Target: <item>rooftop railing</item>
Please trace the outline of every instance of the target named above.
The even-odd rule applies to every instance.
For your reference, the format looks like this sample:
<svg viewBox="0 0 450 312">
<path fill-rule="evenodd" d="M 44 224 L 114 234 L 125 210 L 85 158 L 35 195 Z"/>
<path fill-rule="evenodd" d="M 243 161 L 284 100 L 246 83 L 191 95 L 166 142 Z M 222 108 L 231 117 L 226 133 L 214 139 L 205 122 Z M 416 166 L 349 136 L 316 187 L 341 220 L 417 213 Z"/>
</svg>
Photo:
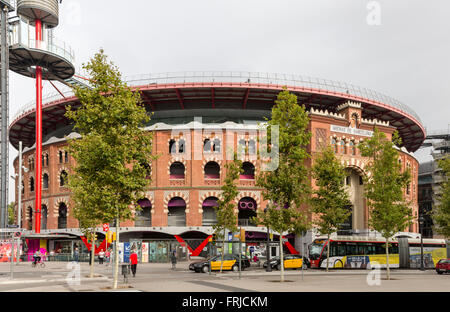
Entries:
<svg viewBox="0 0 450 312">
<path fill-rule="evenodd" d="M 332 93 L 347 94 L 350 96 L 355 96 L 385 104 L 395 108 L 404 113 L 408 114 L 421 123 L 419 116 L 409 107 L 395 99 L 378 92 L 351 84 L 306 76 L 285 74 L 269 73 L 237 72 L 227 72 L 206 71 L 204 72 L 180 72 L 140 75 L 124 76 L 123 80 L 130 86 L 188 83 L 214 83 L 218 82 L 229 83 L 240 83 L 244 85 L 247 83 L 255 83 L 271 85 L 279 85 L 326 91 Z M 34 101 L 25 106 L 21 111 L 14 116 L 13 120 L 20 116 L 35 106 Z M 63 98 L 58 92 L 44 98 L 44 102 L 50 102 Z M 65 97 L 73 95 L 73 91 L 68 91 L 63 93 Z"/>
</svg>

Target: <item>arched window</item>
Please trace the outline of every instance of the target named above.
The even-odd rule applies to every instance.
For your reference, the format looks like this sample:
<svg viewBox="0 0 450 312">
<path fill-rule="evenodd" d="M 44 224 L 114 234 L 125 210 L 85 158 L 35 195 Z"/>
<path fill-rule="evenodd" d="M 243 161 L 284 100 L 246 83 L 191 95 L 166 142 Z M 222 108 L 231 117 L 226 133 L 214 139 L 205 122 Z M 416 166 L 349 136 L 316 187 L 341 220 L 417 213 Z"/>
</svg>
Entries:
<svg viewBox="0 0 450 312">
<path fill-rule="evenodd" d="M 256 217 L 257 206 L 256 202 L 253 198 L 249 197 L 244 197 L 239 201 L 238 206 L 238 225 L 247 226 L 251 225 L 255 225 L 252 221 L 252 217 Z"/>
<path fill-rule="evenodd" d="M 63 229 L 67 228 L 67 207 L 65 203 L 60 203 L 58 211 L 58 229 Z"/>
<path fill-rule="evenodd" d="M 256 144 L 255 140 L 249 140 L 248 145 L 248 151 L 249 155 L 255 155 L 256 153 Z"/>
<path fill-rule="evenodd" d="M 213 161 L 211 161 L 207 163 L 204 168 L 204 175 L 205 179 L 220 179 L 220 168 L 219 164 Z"/>
<path fill-rule="evenodd" d="M 356 147 L 354 141 L 350 141 L 349 145 L 350 145 L 351 154 L 354 155 L 356 155 Z"/>
<path fill-rule="evenodd" d="M 213 225 L 217 223 L 217 218 L 216 211 L 214 207 L 218 207 L 218 199 L 215 197 L 208 197 L 203 201 L 202 208 L 203 211 L 202 216 L 202 226 L 209 226 Z"/>
<path fill-rule="evenodd" d="M 342 154 L 345 154 L 346 150 L 345 152 L 345 142 L 346 141 L 342 140 L 340 142 L 340 150 Z"/>
<path fill-rule="evenodd" d="M 48 210 L 46 205 L 42 205 L 41 210 L 41 229 L 46 230 L 47 228 L 47 222 Z"/>
<path fill-rule="evenodd" d="M 63 163 L 63 152 L 61 151 L 59 151 L 59 163 Z"/>
<path fill-rule="evenodd" d="M 149 199 L 145 198 L 141 199 L 137 202 L 141 209 L 140 210 L 136 210 L 135 223 L 135 227 L 150 227 L 151 225 L 151 203 Z"/>
<path fill-rule="evenodd" d="M 244 162 L 242 165 L 243 172 L 244 173 L 240 174 L 240 179 L 254 179 L 255 177 L 255 169 L 254 165 L 250 162 Z"/>
<path fill-rule="evenodd" d="M 168 206 L 168 226 L 186 226 L 186 205 L 185 200 L 179 197 L 174 197 L 169 201 Z"/>
<path fill-rule="evenodd" d="M 183 139 L 179 139 L 178 144 L 178 153 L 182 154 L 183 153 L 185 152 L 185 140 Z"/>
<path fill-rule="evenodd" d="M 33 220 L 33 211 L 32 207 L 28 207 L 28 230 L 32 230 Z"/>
<path fill-rule="evenodd" d="M 146 179 L 150 179 L 151 177 L 152 172 L 151 167 L 151 165 L 147 163 L 146 163 L 144 164 L 143 165 L 143 166 L 146 172 Z"/>
<path fill-rule="evenodd" d="M 247 146 L 246 145 L 246 141 L 244 139 L 240 139 L 242 140 L 239 140 L 238 145 L 238 155 L 245 155 L 247 151 L 246 150 Z"/>
<path fill-rule="evenodd" d="M 218 153 L 221 151 L 221 143 L 219 139 L 214 139 L 213 142 L 212 151 Z"/>
<path fill-rule="evenodd" d="M 23 181 L 22 182 L 22 190 L 21 188 L 22 196 L 25 192 L 25 185 Z"/>
<path fill-rule="evenodd" d="M 47 173 L 44 173 L 43 178 L 43 189 L 48 189 L 49 185 L 49 177 Z"/>
<path fill-rule="evenodd" d="M 180 162 L 174 162 L 170 167 L 170 179 L 184 179 L 185 177 L 185 169 L 184 165 Z"/>
<path fill-rule="evenodd" d="M 65 186 L 67 184 L 68 176 L 67 172 L 64 170 L 63 170 L 60 175 L 60 187 Z"/>
<path fill-rule="evenodd" d="M 68 163 L 69 162 L 69 158 L 68 153 L 69 152 L 65 151 L 65 163 Z"/>
<path fill-rule="evenodd" d="M 47 153 L 45 156 L 46 164 L 46 166 L 49 166 L 49 156 Z"/>
<path fill-rule="evenodd" d="M 333 149 L 336 154 L 338 153 L 338 146 L 336 141 L 333 137 L 333 139 L 331 139 L 331 144 Z"/>
<path fill-rule="evenodd" d="M 31 176 L 29 182 L 30 188 L 30 192 L 33 192 L 34 190 L 34 178 L 32 177 Z"/>
<path fill-rule="evenodd" d="M 210 139 L 205 139 L 204 142 L 203 150 L 206 154 L 207 153 L 211 152 L 211 143 Z"/>
</svg>

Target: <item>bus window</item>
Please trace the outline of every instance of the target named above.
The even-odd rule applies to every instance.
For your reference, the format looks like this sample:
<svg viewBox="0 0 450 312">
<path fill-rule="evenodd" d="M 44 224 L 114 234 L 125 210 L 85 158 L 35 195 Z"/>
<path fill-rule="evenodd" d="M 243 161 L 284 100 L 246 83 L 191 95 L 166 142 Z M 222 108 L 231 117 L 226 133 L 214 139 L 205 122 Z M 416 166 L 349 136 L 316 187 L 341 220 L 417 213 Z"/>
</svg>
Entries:
<svg viewBox="0 0 450 312">
<path fill-rule="evenodd" d="M 338 245 L 338 256 L 346 256 L 346 246 L 344 245 Z"/>
<path fill-rule="evenodd" d="M 322 252 L 323 246 L 323 244 L 321 244 L 313 243 L 308 246 L 309 248 L 309 256 L 311 260 L 318 260 Z M 326 250 L 324 250 L 324 253 L 326 253 Z"/>
<path fill-rule="evenodd" d="M 397 254 L 399 253 L 398 246 L 397 244 L 392 244 L 389 248 L 389 253 L 392 254 Z"/>
<path fill-rule="evenodd" d="M 375 255 L 376 253 L 376 246 L 374 245 L 369 245 L 368 248 L 368 253 L 366 254 L 371 255 Z"/>
<path fill-rule="evenodd" d="M 367 255 L 368 253 L 368 246 L 364 244 L 360 244 L 358 247 L 358 254 L 361 255 Z"/>
<path fill-rule="evenodd" d="M 346 254 L 349 255 L 358 255 L 357 245 L 347 245 Z"/>
<path fill-rule="evenodd" d="M 384 245 L 386 244 L 377 244 L 376 247 L 376 254 L 385 254 L 386 252 L 385 247 Z"/>
</svg>

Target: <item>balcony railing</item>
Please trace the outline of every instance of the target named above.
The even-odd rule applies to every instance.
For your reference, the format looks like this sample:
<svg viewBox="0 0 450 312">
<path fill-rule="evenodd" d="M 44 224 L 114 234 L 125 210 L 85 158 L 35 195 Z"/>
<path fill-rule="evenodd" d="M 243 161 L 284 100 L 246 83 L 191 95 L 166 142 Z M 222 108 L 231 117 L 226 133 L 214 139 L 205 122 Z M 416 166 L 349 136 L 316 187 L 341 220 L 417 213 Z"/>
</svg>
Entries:
<svg viewBox="0 0 450 312">
<path fill-rule="evenodd" d="M 11 23 L 9 43 L 12 46 L 19 45 L 26 48 L 41 50 L 55 54 L 65 59 L 73 65 L 75 62 L 75 54 L 73 49 L 69 45 L 53 36 L 51 30 L 43 28 L 42 40 L 36 40 L 35 29 L 26 18 L 20 18 Z"/>
</svg>

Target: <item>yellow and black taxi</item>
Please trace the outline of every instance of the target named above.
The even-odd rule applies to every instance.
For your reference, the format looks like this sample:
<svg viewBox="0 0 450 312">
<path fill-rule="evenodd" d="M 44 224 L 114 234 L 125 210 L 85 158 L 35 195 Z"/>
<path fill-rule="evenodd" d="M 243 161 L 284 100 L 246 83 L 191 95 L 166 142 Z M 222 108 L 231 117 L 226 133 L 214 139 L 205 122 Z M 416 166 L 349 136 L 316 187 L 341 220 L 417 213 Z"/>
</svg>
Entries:
<svg viewBox="0 0 450 312">
<path fill-rule="evenodd" d="M 221 264 L 221 254 L 210 259 L 194 262 L 189 265 L 189 270 L 197 272 L 202 272 L 206 273 L 209 272 L 209 266 L 211 262 L 211 271 L 215 271 L 220 270 Z M 239 254 L 227 254 L 223 256 L 223 263 L 222 270 L 230 270 L 235 272 L 239 271 Z M 250 263 L 249 259 L 245 256 L 241 254 L 241 270 L 250 267 Z"/>
<path fill-rule="evenodd" d="M 301 255 L 293 254 L 288 254 L 283 256 L 284 268 L 287 269 L 297 269 L 302 267 L 303 261 L 302 257 Z M 270 264 L 272 269 L 282 270 L 281 269 L 281 263 L 280 258 L 281 257 L 277 256 L 270 259 Z M 266 260 L 263 264 L 264 269 L 265 267 L 266 269 L 268 264 Z M 307 264 L 306 261 L 305 264 Z"/>
</svg>

